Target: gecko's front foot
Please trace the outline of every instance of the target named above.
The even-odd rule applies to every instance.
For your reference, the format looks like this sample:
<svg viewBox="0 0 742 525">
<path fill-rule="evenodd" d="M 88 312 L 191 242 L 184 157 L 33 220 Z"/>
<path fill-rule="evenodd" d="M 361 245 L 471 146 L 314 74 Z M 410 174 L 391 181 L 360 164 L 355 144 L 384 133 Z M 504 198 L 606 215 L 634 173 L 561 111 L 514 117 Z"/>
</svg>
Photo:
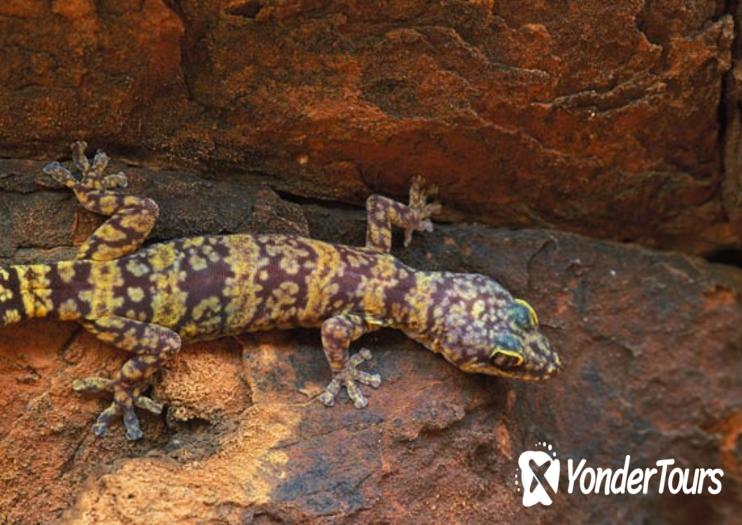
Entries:
<svg viewBox="0 0 742 525">
<path fill-rule="evenodd" d="M 343 386 L 346 388 L 349 398 L 353 401 L 355 408 L 364 408 L 369 403 L 356 383 L 357 381 L 373 388 L 378 388 L 381 382 L 381 377 L 377 374 L 371 374 L 357 370 L 357 366 L 372 357 L 371 352 L 367 349 L 362 349 L 361 351 L 350 358 L 345 368 L 335 374 L 332 380 L 328 385 L 323 393 L 319 397 L 320 401 L 327 406 L 333 406 L 337 395 Z"/>
<path fill-rule="evenodd" d="M 428 198 L 436 195 L 438 191 L 437 186 L 431 186 L 425 187 L 425 182 L 424 178 L 420 176 L 415 176 L 412 181 L 409 198 L 409 208 L 414 212 L 415 220 L 404 228 L 404 245 L 409 246 L 414 231 L 425 231 L 429 232 L 433 231 L 433 225 L 430 217 L 441 210 L 441 206 L 438 202 L 428 203 Z"/>
<path fill-rule="evenodd" d="M 105 436 L 112 421 L 119 415 L 123 415 L 126 439 L 137 440 L 143 436 L 138 419 L 134 411 L 134 406 L 158 415 L 162 413 L 163 405 L 146 396 L 141 395 L 141 391 L 145 389 L 148 385 L 144 383 L 128 388 L 110 379 L 98 377 L 92 377 L 73 381 L 73 390 L 78 393 L 91 394 L 112 393 L 114 397 L 113 402 L 106 409 L 102 411 L 93 427 L 93 432 L 99 437 Z"/>
</svg>

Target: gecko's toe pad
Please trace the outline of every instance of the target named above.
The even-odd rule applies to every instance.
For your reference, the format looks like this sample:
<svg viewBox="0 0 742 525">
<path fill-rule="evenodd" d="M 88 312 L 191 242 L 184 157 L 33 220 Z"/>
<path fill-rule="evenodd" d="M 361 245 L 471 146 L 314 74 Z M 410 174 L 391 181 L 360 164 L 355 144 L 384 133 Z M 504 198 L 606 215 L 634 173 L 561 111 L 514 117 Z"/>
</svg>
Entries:
<svg viewBox="0 0 742 525">
<path fill-rule="evenodd" d="M 140 427 L 138 418 L 132 407 L 124 411 L 123 421 L 125 428 L 125 436 L 127 440 L 133 441 L 141 439 L 143 437 L 143 433 Z"/>
<path fill-rule="evenodd" d="M 134 399 L 134 405 L 139 408 L 147 411 L 153 414 L 158 415 L 162 413 L 164 408 L 163 404 L 156 401 L 146 396 L 136 396 Z"/>
<path fill-rule="evenodd" d="M 364 408 L 368 405 L 368 401 L 366 397 L 362 395 L 359 391 L 358 397 L 357 395 L 353 401 L 353 405 L 354 403 L 355 408 L 360 409 Z"/>
<path fill-rule="evenodd" d="M 324 405 L 329 407 L 334 406 L 334 401 L 335 397 L 336 396 L 329 392 L 329 385 L 324 392 L 319 396 L 319 399 Z"/>
<path fill-rule="evenodd" d="M 96 422 L 92 427 L 92 431 L 97 437 L 101 438 L 106 436 L 108 432 L 108 428 L 106 424 L 101 424 L 103 423 Z"/>
<path fill-rule="evenodd" d="M 114 401 L 106 409 L 101 412 L 92 428 L 93 433 L 98 437 L 103 437 L 107 435 L 110 424 L 115 417 L 121 413 L 120 405 Z"/>
<path fill-rule="evenodd" d="M 381 376 L 378 374 L 370 374 L 359 371 L 357 371 L 357 376 L 356 374 L 355 379 L 366 385 L 370 386 L 373 388 L 378 388 L 381 383 Z"/>
</svg>

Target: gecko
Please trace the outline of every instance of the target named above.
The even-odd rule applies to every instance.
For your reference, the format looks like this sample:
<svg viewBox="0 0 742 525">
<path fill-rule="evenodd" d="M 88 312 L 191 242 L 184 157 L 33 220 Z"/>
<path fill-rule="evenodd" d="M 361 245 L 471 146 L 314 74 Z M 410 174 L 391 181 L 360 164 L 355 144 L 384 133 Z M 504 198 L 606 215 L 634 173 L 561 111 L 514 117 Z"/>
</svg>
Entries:
<svg viewBox="0 0 742 525">
<path fill-rule="evenodd" d="M 350 356 L 350 344 L 362 335 L 384 327 L 396 328 L 463 371 L 527 380 L 543 380 L 556 374 L 563 364 L 540 330 L 537 313 L 524 299 L 516 298 L 492 278 L 481 274 L 415 270 L 391 255 L 393 225 L 404 229 L 404 246 L 409 245 L 414 231 L 433 231 L 432 217 L 441 206 L 428 200 L 437 192 L 419 177 L 412 179 L 408 205 L 374 193 L 367 200 L 367 233 L 364 247 L 351 247 L 293 235 L 273 234 L 203 235 L 143 246 L 160 213 L 153 199 L 125 193 L 127 179 L 125 173 L 106 174 L 110 158 L 100 149 L 91 160 L 86 155 L 87 143 L 79 141 L 70 145 L 77 175 L 56 161 L 44 167 L 42 171 L 74 192 L 80 206 L 109 218 L 77 249 L 76 258 L 49 264 L 21 264 L 0 268 L 0 327 L 32 318 L 52 318 L 76 322 L 100 340 L 132 355 L 111 378 L 93 377 L 73 381 L 75 392 L 112 395 L 112 401 L 98 416 L 92 429 L 96 436 L 105 436 L 116 419 L 122 418 L 126 438 L 134 441 L 143 437 L 135 407 L 160 415 L 164 406 L 146 394 L 157 373 L 177 354 L 183 343 L 262 330 L 319 327 L 322 346 L 333 376 L 318 398 L 325 405 L 332 406 L 343 387 L 355 407 L 364 408 L 368 402 L 359 384 L 379 388 L 382 377 L 358 369 L 372 354 L 365 348 Z"/>
</svg>

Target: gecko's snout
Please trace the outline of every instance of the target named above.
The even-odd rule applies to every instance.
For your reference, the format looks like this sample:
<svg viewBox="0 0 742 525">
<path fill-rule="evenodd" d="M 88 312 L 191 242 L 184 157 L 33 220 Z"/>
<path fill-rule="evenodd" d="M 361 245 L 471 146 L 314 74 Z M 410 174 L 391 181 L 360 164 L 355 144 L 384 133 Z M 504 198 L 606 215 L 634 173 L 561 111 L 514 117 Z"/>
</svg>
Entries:
<svg viewBox="0 0 742 525">
<path fill-rule="evenodd" d="M 559 373 L 564 366 L 558 355 L 551 350 L 549 353 L 543 353 L 535 357 L 531 356 L 524 365 L 521 379 L 529 380 L 542 381 L 553 377 Z"/>
<path fill-rule="evenodd" d="M 563 369 L 563 363 L 559 355 L 553 350 L 545 337 L 539 333 L 531 334 L 530 340 L 525 343 L 525 358 L 522 370 L 522 379 L 539 381 L 548 379 L 558 374 Z"/>
<path fill-rule="evenodd" d="M 553 353 L 553 360 L 546 366 L 543 379 L 546 379 L 554 376 L 561 372 L 563 368 L 563 363 L 557 353 Z"/>
</svg>

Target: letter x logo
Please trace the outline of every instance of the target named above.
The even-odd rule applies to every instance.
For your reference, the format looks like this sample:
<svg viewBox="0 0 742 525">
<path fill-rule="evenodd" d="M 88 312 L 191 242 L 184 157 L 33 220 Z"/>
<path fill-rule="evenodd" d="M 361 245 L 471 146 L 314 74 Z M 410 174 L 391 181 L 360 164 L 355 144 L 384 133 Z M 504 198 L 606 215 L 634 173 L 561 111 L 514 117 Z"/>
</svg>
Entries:
<svg viewBox="0 0 742 525">
<path fill-rule="evenodd" d="M 550 457 L 546 451 L 525 451 L 519 456 L 518 464 L 521 475 L 521 482 L 523 489 L 523 498 L 522 502 L 525 507 L 530 507 L 538 503 L 547 506 L 552 504 L 557 491 L 560 473 L 560 460 Z"/>
</svg>

